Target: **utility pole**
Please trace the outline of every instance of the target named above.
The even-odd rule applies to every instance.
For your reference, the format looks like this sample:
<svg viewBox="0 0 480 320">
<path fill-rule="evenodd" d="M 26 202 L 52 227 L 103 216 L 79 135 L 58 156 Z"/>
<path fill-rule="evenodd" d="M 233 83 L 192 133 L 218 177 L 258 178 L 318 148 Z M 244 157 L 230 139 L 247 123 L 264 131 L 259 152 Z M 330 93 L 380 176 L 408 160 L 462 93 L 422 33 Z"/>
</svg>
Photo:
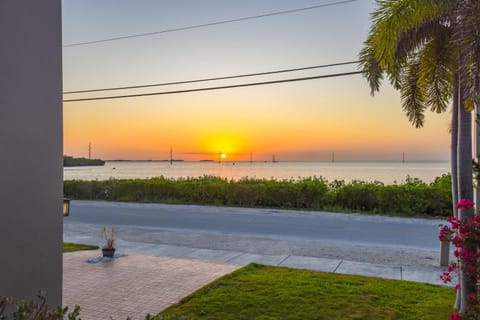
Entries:
<svg viewBox="0 0 480 320">
<path fill-rule="evenodd" d="M 402 163 L 405 163 L 405 152 L 403 152 L 402 157 Z"/>
<path fill-rule="evenodd" d="M 332 153 L 331 162 L 334 163 L 335 161 L 335 155 L 333 151 Z"/>
<path fill-rule="evenodd" d="M 250 164 L 254 163 L 253 162 L 253 155 L 251 151 L 250 153 Z"/>
<path fill-rule="evenodd" d="M 90 161 L 91 159 L 91 143 L 89 143 L 88 150 L 88 155 Z"/>
<path fill-rule="evenodd" d="M 172 165 L 173 161 L 173 151 L 171 146 L 170 148 L 170 165 Z"/>
</svg>

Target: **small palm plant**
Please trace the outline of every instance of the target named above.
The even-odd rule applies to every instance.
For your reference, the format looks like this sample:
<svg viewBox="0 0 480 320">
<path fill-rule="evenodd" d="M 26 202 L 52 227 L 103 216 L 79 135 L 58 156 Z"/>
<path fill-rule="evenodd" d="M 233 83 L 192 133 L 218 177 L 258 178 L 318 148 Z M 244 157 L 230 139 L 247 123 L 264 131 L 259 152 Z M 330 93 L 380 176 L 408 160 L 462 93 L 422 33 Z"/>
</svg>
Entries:
<svg viewBox="0 0 480 320">
<path fill-rule="evenodd" d="M 106 248 L 114 248 L 114 243 L 115 241 L 114 236 L 115 232 L 114 227 L 109 228 L 105 226 L 103 226 L 102 229 L 102 233 L 106 241 L 106 246 L 103 247 Z"/>
<path fill-rule="evenodd" d="M 108 257 L 110 258 L 114 257 L 115 251 L 114 243 L 115 241 L 114 234 L 115 236 L 115 230 L 113 226 L 109 228 L 103 225 L 102 229 L 102 233 L 105 239 L 106 243 L 106 244 L 102 249 L 102 253 L 104 257 Z"/>
</svg>

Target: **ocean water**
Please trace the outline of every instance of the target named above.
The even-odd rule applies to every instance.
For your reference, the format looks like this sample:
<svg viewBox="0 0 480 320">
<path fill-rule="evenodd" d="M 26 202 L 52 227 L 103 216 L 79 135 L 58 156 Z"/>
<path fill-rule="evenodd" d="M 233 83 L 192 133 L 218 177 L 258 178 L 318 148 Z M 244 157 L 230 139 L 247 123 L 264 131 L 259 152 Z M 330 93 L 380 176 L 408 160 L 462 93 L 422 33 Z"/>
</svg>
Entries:
<svg viewBox="0 0 480 320">
<path fill-rule="evenodd" d="M 105 166 L 71 167 L 64 168 L 64 180 L 95 180 L 147 178 L 162 176 L 175 179 L 187 177 L 197 177 L 207 175 L 217 176 L 229 179 L 238 180 L 244 177 L 274 179 L 278 180 L 291 179 L 295 180 L 308 177 L 323 177 L 330 181 L 337 179 L 348 182 L 352 180 L 375 181 L 380 181 L 386 184 L 400 183 L 408 176 L 421 179 L 426 182 L 432 182 L 436 177 L 450 172 L 449 163 L 445 161 L 431 162 L 424 161 L 420 162 L 334 162 L 256 162 L 252 163 L 246 162 L 225 162 L 221 163 L 213 162 L 174 162 L 171 166 L 169 162 L 153 161 L 107 161 Z"/>
</svg>

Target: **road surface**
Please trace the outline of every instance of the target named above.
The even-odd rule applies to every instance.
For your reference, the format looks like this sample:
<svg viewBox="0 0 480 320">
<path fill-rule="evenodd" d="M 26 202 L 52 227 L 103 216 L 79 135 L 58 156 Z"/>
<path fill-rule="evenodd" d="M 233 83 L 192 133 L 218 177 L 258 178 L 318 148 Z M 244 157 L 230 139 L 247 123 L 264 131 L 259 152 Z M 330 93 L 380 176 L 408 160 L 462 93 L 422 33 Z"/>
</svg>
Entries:
<svg viewBox="0 0 480 320">
<path fill-rule="evenodd" d="M 91 201 L 72 201 L 70 215 L 64 221 L 64 239 L 75 241 L 88 240 L 93 235 L 99 239 L 99 228 L 104 225 L 117 227 L 117 241 L 137 248 L 147 244 L 158 244 L 220 250 L 234 250 L 243 252 L 267 254 L 292 254 L 315 257 L 342 258 L 353 260 L 387 264 L 400 263 L 404 265 L 435 265 L 439 250 L 438 233 L 438 225 L 446 221 L 434 219 L 402 218 L 372 215 L 266 209 L 255 209 L 184 205 L 146 204 Z"/>
</svg>

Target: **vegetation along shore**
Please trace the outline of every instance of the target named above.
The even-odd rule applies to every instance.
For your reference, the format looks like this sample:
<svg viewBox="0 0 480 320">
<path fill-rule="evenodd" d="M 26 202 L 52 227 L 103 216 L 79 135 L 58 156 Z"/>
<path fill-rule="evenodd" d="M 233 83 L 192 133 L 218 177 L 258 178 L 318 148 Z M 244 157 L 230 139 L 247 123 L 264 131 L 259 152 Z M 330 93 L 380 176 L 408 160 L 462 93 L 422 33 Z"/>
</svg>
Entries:
<svg viewBox="0 0 480 320">
<path fill-rule="evenodd" d="M 442 175 L 429 184 L 418 179 L 409 177 L 400 184 L 386 185 L 380 182 L 353 181 L 348 183 L 342 180 L 328 181 L 322 178 L 307 178 L 300 180 L 274 180 L 246 178 L 236 181 L 209 176 L 194 178 L 171 179 L 163 177 L 148 179 L 115 179 L 100 181 L 68 180 L 64 181 L 64 195 L 72 199 L 120 201 L 159 203 L 173 203 L 230 206 L 320 210 L 370 213 L 409 216 L 450 216 L 452 211 L 451 188 L 451 175 Z"/>
<path fill-rule="evenodd" d="M 101 166 L 105 165 L 105 161 L 104 161 L 100 159 L 88 159 L 83 157 L 79 158 L 75 158 L 70 156 L 64 156 L 63 159 L 63 166 L 65 167 L 80 166 Z"/>
</svg>

